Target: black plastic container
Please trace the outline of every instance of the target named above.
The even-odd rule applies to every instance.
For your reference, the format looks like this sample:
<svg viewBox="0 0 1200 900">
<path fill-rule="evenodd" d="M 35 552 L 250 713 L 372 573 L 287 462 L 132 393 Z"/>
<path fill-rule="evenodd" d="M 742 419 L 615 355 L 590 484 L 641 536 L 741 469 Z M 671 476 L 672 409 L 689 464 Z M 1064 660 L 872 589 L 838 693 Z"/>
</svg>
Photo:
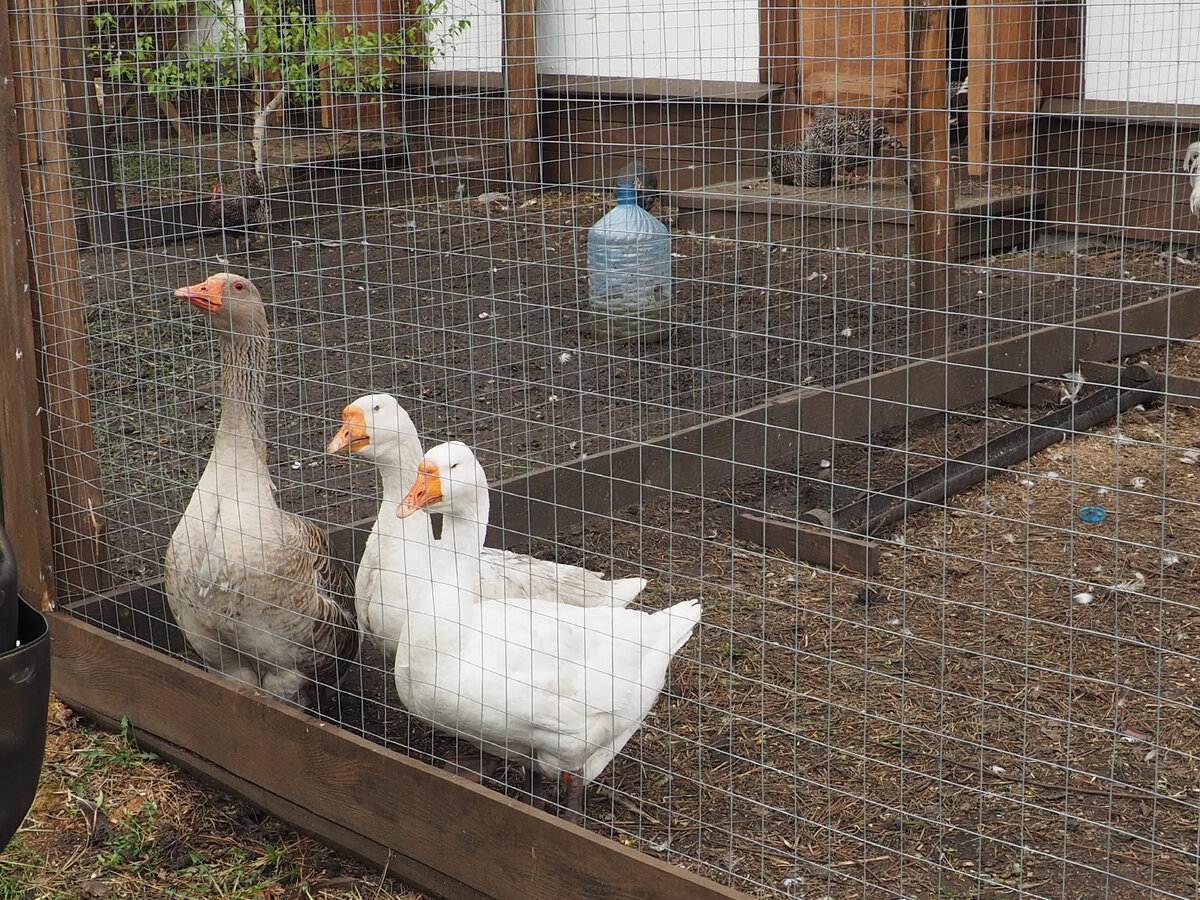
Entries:
<svg viewBox="0 0 1200 900">
<path fill-rule="evenodd" d="M 17 573 L 15 557 L 11 545 L 0 520 L 0 655 L 17 647 L 19 635 L 19 611 L 20 607 L 17 590 Z"/>
<path fill-rule="evenodd" d="M 0 802 L 0 852 L 5 848 L 27 813 L 36 791 L 44 754 L 47 710 L 50 686 L 50 644 L 48 622 L 42 614 L 18 597 L 16 583 L 16 563 L 5 531 L 0 527 L 0 683 Z"/>
</svg>

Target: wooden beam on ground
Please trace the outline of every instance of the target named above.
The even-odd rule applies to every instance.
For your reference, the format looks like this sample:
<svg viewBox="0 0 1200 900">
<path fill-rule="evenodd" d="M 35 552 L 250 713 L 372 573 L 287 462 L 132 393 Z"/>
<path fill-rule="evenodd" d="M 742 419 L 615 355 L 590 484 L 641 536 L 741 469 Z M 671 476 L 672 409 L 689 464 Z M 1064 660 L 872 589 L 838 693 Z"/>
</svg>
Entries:
<svg viewBox="0 0 1200 900">
<path fill-rule="evenodd" d="M 1162 397 L 1164 403 L 1196 408 L 1200 408 L 1200 378 L 1165 374 L 1163 376 L 1165 386 Z"/>
<path fill-rule="evenodd" d="M 1109 360 L 1200 334 L 1200 288 L 1188 288 L 1129 306 L 954 353 L 943 359 L 923 360 L 834 387 L 793 391 L 733 416 L 719 418 L 651 441 L 628 446 L 506 480 L 494 486 L 489 546 L 509 546 L 578 526 L 588 517 L 609 518 L 616 511 L 674 491 L 698 491 L 716 484 L 729 485 L 740 472 L 766 471 L 796 472 L 800 458 L 825 450 L 830 440 L 853 440 L 932 415 L 958 409 L 1077 368 L 1079 359 Z"/>
<path fill-rule="evenodd" d="M 1154 373 L 1162 379 L 1163 389 L 1159 398 L 1165 404 L 1173 404 L 1194 408 L 1200 407 L 1200 378 L 1163 373 Z M 1078 369 L 1088 383 L 1112 383 L 1116 376 L 1124 368 L 1121 364 L 1081 361 Z"/>
<path fill-rule="evenodd" d="M 909 185 L 912 198 L 913 219 L 918 255 L 914 268 L 915 293 L 910 293 L 910 312 L 917 337 L 917 352 L 927 357 L 947 353 L 948 330 L 946 313 L 949 303 L 949 263 L 954 255 L 950 246 L 953 234 L 953 204 L 949 157 L 949 130 L 947 104 L 947 42 L 948 8 L 935 0 L 912 0 L 906 8 L 908 32 L 909 145 L 910 161 Z M 913 309 L 922 310 L 914 316 Z"/>
<path fill-rule="evenodd" d="M 503 0 L 503 67 L 505 82 L 507 133 L 509 148 L 509 178 L 515 189 L 540 184 L 540 137 L 538 111 L 538 86 L 536 64 L 536 0 Z"/>
<path fill-rule="evenodd" d="M 50 615 L 53 645 L 52 687 L 67 704 L 111 724 L 127 716 L 139 737 L 148 739 L 163 755 L 202 767 L 208 777 L 245 793 L 314 834 L 376 861 L 389 851 L 389 872 L 425 891 L 460 900 L 551 900 L 582 895 L 628 900 L 653 897 L 662 900 L 744 900 L 745 895 L 571 825 L 517 801 L 387 749 L 232 682 L 59 613 Z"/>
<path fill-rule="evenodd" d="M 59 49 L 60 43 L 56 11 L 27 0 L 11 0 L 9 10 L 18 119 L 18 145 L 30 236 L 31 301 L 40 340 L 38 359 L 42 389 L 55 559 L 59 596 L 99 591 L 106 585 L 103 507 L 91 422 L 87 360 L 87 337 L 68 150 L 62 136 L 68 133 L 67 107 Z"/>
<path fill-rule="evenodd" d="M 735 537 L 783 553 L 793 559 L 836 569 L 842 569 L 869 576 L 877 575 L 879 571 L 879 544 L 834 530 L 834 525 L 820 525 L 754 513 L 742 512 L 735 517 L 733 533 Z"/>
<path fill-rule="evenodd" d="M 0 203 L 0 409 L 0 514 L 13 546 L 18 566 L 18 593 L 29 603 L 46 611 L 55 600 L 51 530 L 47 490 L 35 340 L 30 302 L 29 258 L 17 139 L 19 123 L 14 88 L 9 19 L 0 15 L 0 151 L 3 161 L 3 199 Z"/>
</svg>

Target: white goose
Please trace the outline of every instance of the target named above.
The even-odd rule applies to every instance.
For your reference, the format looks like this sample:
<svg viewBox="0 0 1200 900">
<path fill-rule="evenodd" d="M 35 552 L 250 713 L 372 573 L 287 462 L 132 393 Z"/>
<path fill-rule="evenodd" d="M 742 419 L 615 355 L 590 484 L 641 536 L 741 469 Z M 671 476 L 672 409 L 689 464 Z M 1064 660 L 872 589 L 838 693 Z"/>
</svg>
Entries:
<svg viewBox="0 0 1200 900">
<path fill-rule="evenodd" d="M 423 511 L 401 520 L 393 512 L 415 480 L 423 451 L 418 432 L 407 411 L 389 393 L 360 397 L 343 410 L 341 428 L 328 445 L 327 452 L 334 454 L 349 451 L 374 463 L 380 472 L 383 490 L 380 509 L 359 563 L 355 585 L 358 621 L 364 635 L 379 647 L 390 666 L 406 621 L 404 611 L 411 593 L 432 590 L 430 548 L 436 544 L 428 514 Z M 474 544 L 460 543 L 459 549 L 479 555 L 480 582 L 477 593 L 489 597 L 542 597 L 577 606 L 625 606 L 643 591 L 648 581 L 640 576 L 609 580 L 582 567 L 555 563 L 516 553 L 483 547 L 487 525 L 486 514 L 477 527 Z"/>
<path fill-rule="evenodd" d="M 466 739 L 484 752 L 523 762 L 544 775 L 562 778 L 566 785 L 566 805 L 571 821 L 581 821 L 584 786 L 602 771 L 638 729 L 660 695 L 672 656 L 687 642 L 702 614 L 698 600 L 682 602 L 652 614 L 618 607 L 577 607 L 544 600 L 478 599 L 473 591 L 458 587 L 478 582 L 478 555 L 454 551 L 453 546 L 476 543 L 477 525 L 487 519 L 488 491 L 485 473 L 468 447 L 457 442 L 431 448 L 421 463 L 417 480 L 395 513 L 403 519 L 425 509 L 443 512 L 443 540 L 430 553 L 435 586 L 431 597 L 411 598 L 394 668 L 398 695 L 410 713 L 436 727 Z"/>
<path fill-rule="evenodd" d="M 163 566 L 166 600 L 180 628 L 205 665 L 236 680 L 313 708 L 319 683 L 336 683 L 340 664 L 356 656 L 358 636 L 350 595 L 353 587 L 345 567 L 331 556 L 327 534 L 314 523 L 279 508 L 267 463 L 266 441 L 262 415 L 269 341 L 266 316 L 258 291 L 247 278 L 223 273 L 174 293 L 205 313 L 218 338 L 222 364 L 220 420 L 211 456 L 166 550 Z"/>
</svg>

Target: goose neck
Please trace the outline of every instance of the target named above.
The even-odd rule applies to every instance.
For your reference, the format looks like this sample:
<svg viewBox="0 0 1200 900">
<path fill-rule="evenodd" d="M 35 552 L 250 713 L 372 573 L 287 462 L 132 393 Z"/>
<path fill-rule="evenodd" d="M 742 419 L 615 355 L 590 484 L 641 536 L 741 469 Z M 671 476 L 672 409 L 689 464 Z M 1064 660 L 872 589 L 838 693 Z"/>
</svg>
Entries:
<svg viewBox="0 0 1200 900">
<path fill-rule="evenodd" d="M 269 340 L 266 333 L 246 335 L 237 335 L 230 339 L 223 337 L 220 341 L 221 363 L 221 386 L 222 404 L 218 439 L 248 438 L 254 442 L 259 456 L 266 458 L 264 413 L 266 374 Z"/>
<path fill-rule="evenodd" d="M 402 500 L 415 483 L 421 458 L 419 441 L 415 450 L 409 450 L 402 447 L 397 454 L 389 454 L 387 459 L 377 459 L 376 463 L 383 486 L 383 496 L 385 500 L 394 504 Z"/>
<path fill-rule="evenodd" d="M 489 491 L 486 485 L 478 485 L 472 493 L 466 494 L 453 510 L 444 515 L 443 533 L 442 542 L 457 552 L 471 554 L 477 559 L 482 549 L 490 511 Z"/>
</svg>

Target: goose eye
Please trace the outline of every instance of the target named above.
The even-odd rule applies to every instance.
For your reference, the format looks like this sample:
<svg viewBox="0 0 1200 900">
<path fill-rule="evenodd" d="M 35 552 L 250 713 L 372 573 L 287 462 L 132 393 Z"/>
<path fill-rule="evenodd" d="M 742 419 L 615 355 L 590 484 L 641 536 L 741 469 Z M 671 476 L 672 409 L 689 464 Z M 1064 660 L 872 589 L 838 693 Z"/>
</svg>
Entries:
<svg viewBox="0 0 1200 900">
<path fill-rule="evenodd" d="M 450 467 L 451 471 L 457 468 L 458 468 L 459 464 L 457 463 L 453 463 Z"/>
<path fill-rule="evenodd" d="M 379 413 L 381 412 L 381 408 L 378 404 L 373 407 L 373 412 L 375 413 Z"/>
<path fill-rule="evenodd" d="M 233 289 L 237 291 L 244 290 L 245 286 L 244 282 L 240 281 L 235 281 L 233 285 Z"/>
</svg>

